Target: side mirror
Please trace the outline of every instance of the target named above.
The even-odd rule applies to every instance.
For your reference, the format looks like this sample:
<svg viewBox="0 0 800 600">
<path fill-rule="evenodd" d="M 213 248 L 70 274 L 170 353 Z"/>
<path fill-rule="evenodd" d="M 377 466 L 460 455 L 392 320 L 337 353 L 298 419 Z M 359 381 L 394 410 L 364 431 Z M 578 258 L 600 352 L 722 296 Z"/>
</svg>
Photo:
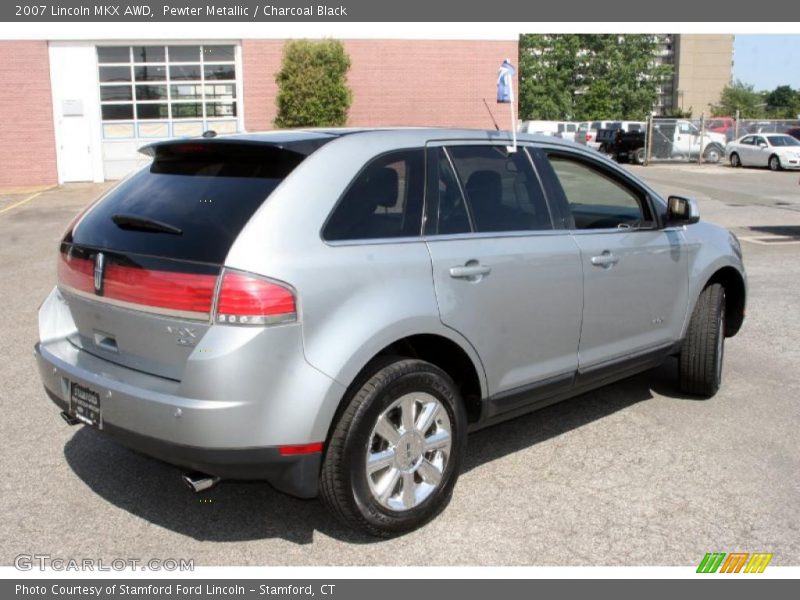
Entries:
<svg viewBox="0 0 800 600">
<path fill-rule="evenodd" d="M 767 144 L 762 142 L 757 145 L 761 148 L 767 148 L 768 146 Z"/>
<path fill-rule="evenodd" d="M 699 209 L 696 200 L 680 196 L 669 196 L 666 219 L 666 226 L 687 225 L 697 223 L 700 218 Z"/>
</svg>

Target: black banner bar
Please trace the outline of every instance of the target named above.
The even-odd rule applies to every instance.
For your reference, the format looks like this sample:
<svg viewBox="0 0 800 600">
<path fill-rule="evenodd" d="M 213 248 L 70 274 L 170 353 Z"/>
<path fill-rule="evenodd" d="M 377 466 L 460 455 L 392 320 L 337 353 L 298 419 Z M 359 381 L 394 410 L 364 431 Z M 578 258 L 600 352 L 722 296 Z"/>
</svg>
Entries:
<svg viewBox="0 0 800 600">
<path fill-rule="evenodd" d="M 307 600 L 396 600 L 444 598 L 457 598 L 461 600 L 496 598 L 635 598 L 682 600 L 724 596 L 731 600 L 756 597 L 785 598 L 797 597 L 798 580 L 760 579 L 756 577 L 726 577 L 707 575 L 695 579 L 657 580 L 416 580 L 390 579 L 344 580 L 339 579 L 289 580 L 252 579 L 244 580 L 111 580 L 99 579 L 77 580 L 4 580 L 0 586 L 0 596 L 4 598 L 46 600 L 124 600 L 128 599 L 167 600 L 174 598 L 200 600 Z"/>
</svg>

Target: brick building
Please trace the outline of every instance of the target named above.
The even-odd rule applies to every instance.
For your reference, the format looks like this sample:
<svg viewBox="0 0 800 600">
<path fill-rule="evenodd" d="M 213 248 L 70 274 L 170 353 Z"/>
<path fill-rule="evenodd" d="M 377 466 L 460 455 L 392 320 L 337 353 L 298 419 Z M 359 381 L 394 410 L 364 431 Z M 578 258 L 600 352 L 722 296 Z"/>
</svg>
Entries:
<svg viewBox="0 0 800 600">
<path fill-rule="evenodd" d="M 275 75 L 280 66 L 283 40 L 157 41 L 0 41 L 0 70 L 5 84 L 0 91 L 4 142 L 0 147 L 0 187 L 120 178 L 143 162 L 136 149 L 147 143 L 169 137 L 198 135 L 208 128 L 221 133 L 270 129 L 275 115 Z M 507 106 L 500 109 L 493 103 L 497 68 L 506 56 L 516 62 L 516 40 L 343 40 L 353 63 L 347 79 L 354 93 L 348 124 L 352 126 L 434 126 L 493 127 L 482 100 L 488 100 L 499 121 L 508 122 Z"/>
</svg>

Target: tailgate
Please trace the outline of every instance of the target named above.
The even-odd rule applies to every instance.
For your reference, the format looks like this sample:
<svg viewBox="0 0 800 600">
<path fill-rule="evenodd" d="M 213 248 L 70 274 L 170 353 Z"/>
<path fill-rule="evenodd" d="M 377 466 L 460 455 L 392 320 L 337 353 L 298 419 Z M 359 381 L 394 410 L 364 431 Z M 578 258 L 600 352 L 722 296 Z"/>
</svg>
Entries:
<svg viewBox="0 0 800 600">
<path fill-rule="evenodd" d="M 72 343 L 96 356 L 132 369 L 180 381 L 186 361 L 210 325 L 210 312 L 220 267 L 149 257 L 142 257 L 106 252 L 63 244 L 59 259 L 59 286 L 77 329 L 69 338 Z"/>
</svg>

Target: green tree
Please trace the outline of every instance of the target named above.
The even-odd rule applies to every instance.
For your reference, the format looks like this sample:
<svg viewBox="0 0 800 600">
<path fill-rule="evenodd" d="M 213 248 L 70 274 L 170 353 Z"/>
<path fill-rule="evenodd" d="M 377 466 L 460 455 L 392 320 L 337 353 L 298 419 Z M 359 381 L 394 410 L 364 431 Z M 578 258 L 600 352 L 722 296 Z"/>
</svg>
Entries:
<svg viewBox="0 0 800 600">
<path fill-rule="evenodd" d="M 777 87 L 766 95 L 766 99 L 768 115 L 773 118 L 788 118 L 795 119 L 800 112 L 800 91 L 795 91 L 788 85 L 782 85 Z"/>
<path fill-rule="evenodd" d="M 738 110 L 741 118 L 761 118 L 765 116 L 765 111 L 766 101 L 761 93 L 755 91 L 752 85 L 737 80 L 726 86 L 722 91 L 719 103 L 711 107 L 711 112 L 712 116 L 734 116 Z"/>
<path fill-rule="evenodd" d="M 524 119 L 536 119 L 555 120 L 575 118 L 575 95 L 580 83 L 580 57 L 581 43 L 579 35 L 556 35 L 524 34 L 520 36 L 519 51 L 519 105 L 520 117 Z"/>
<path fill-rule="evenodd" d="M 278 110 L 275 120 L 276 127 L 310 127 L 341 126 L 346 124 L 348 111 L 352 101 L 352 93 L 347 84 L 346 76 L 351 63 L 342 43 L 336 40 L 309 41 L 304 39 L 285 42 L 283 53 L 282 66 L 275 78 L 279 88 L 276 100 Z"/>
<path fill-rule="evenodd" d="M 556 35 L 522 34 L 519 42 L 520 85 L 520 114 L 522 119 L 551 119 L 588 120 L 604 118 L 631 119 L 642 119 L 650 113 L 657 99 L 658 87 L 671 74 L 671 66 L 659 64 L 657 57 L 657 41 L 654 36 L 645 34 L 576 34 Z"/>
<path fill-rule="evenodd" d="M 675 107 L 670 112 L 668 116 L 672 118 L 685 119 L 691 119 L 693 115 L 693 110 L 691 106 L 687 109 L 683 109 Z"/>
</svg>

